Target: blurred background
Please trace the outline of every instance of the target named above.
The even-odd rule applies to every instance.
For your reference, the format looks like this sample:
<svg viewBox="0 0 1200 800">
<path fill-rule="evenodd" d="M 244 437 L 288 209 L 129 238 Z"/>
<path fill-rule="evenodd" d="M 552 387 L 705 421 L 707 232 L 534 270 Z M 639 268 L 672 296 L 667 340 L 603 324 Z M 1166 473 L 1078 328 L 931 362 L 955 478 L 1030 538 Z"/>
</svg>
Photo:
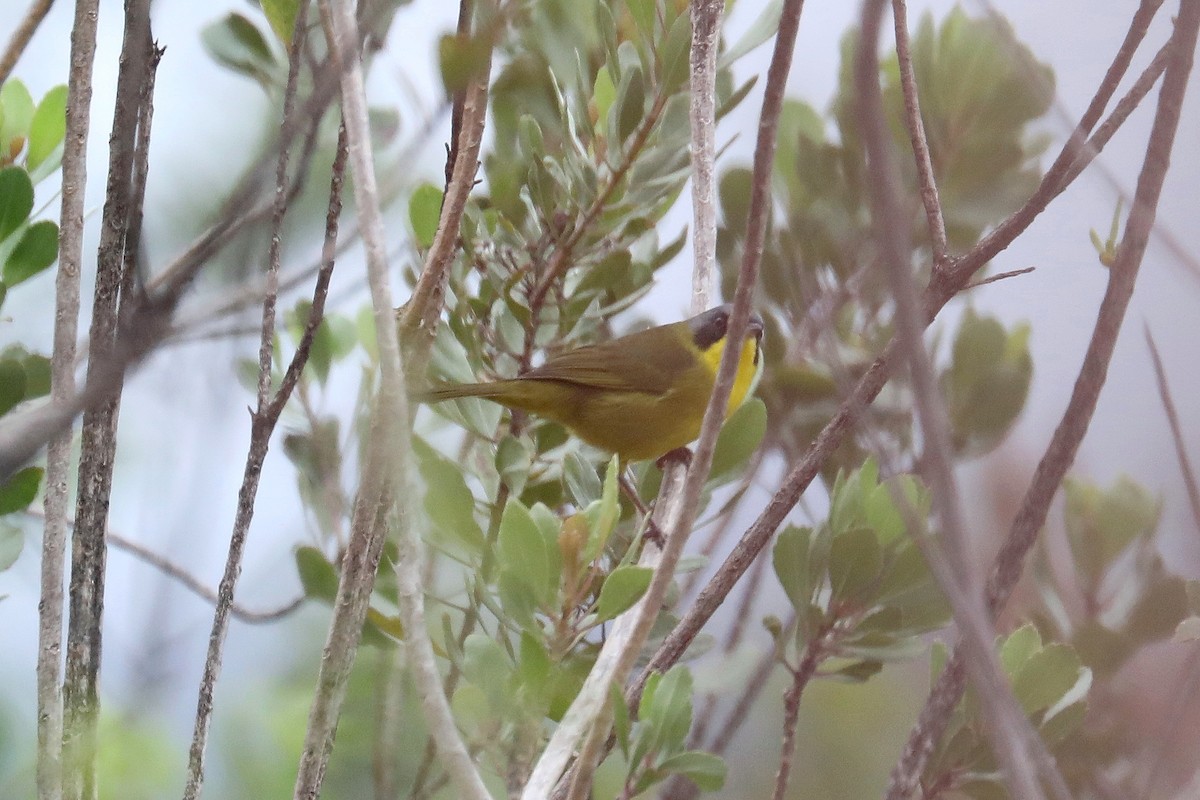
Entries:
<svg viewBox="0 0 1200 800">
<path fill-rule="evenodd" d="M 174 342 L 149 359 L 128 381 L 122 403 L 111 529 L 181 564 L 214 587 L 224 564 L 248 435 L 251 394 L 238 381 L 237 362 L 257 352 L 254 308 L 239 320 L 248 333 Z M 1157 543 L 1173 573 L 1200 578 L 1200 536 L 1191 517 L 1141 327 L 1150 328 L 1160 348 L 1191 456 L 1200 459 L 1199 275 L 1196 187 L 1200 181 L 1200 88 L 1193 79 L 1158 219 L 1105 391 L 1073 472 L 1105 487 L 1127 474 L 1163 500 Z M 1107 279 L 1087 235 L 1092 228 L 1105 237 L 1119 197 L 1129 206 L 1149 127 L 1155 91 L 1087 173 L 993 264 L 993 273 L 1033 266 L 1035 272 L 974 290 L 970 305 L 1011 325 L 1027 320 L 1034 371 L 1027 407 L 1004 445 L 961 469 L 964 502 L 983 552 L 1001 536 L 1067 401 Z M 153 5 L 154 36 L 167 49 L 158 72 L 144 246 L 151 269 L 165 263 L 214 217 L 218 204 L 277 124 L 274 107 L 258 87 L 216 64 L 202 47 L 200 31 L 230 10 L 252 12 L 247 3 L 158 1 Z M 180 789 L 212 607 L 142 562 L 114 549 L 109 557 L 101 696 L 113 742 L 128 742 L 107 756 L 104 769 L 145 768 L 137 786 L 109 796 L 173 796 Z M 276 797 L 289 793 L 329 609 L 309 602 L 281 621 L 256 626 L 234 621 L 217 694 L 208 795 L 229 798 Z M 925 694 L 929 666 L 920 661 L 893 667 L 862 687 L 817 681 L 804 696 L 793 798 L 877 797 Z M 372 104 L 395 107 L 405 160 L 392 164 L 400 193 L 423 179 L 440 185 L 449 120 L 442 111 L 437 38 L 455 27 L 456 4 L 417 1 L 401 9 L 369 77 Z M 994 10 L 1011 22 L 1017 39 L 1054 69 L 1056 104 L 1038 128 L 1058 146 L 1078 119 L 1125 31 L 1136 2 L 1013 2 L 962 4 L 972 16 Z M 0 578 L 0 796 L 32 795 L 38 581 L 39 520 L 27 520 L 25 552 Z M 312 539 L 292 469 L 276 441 L 267 460 L 237 600 L 252 610 L 279 608 L 301 595 L 292 552 Z M 858 3 L 807 3 L 788 91 L 823 111 L 835 95 L 841 36 L 857 21 Z M 83 296 L 90 299 L 88 259 L 95 251 L 121 32 L 119 3 L 103 3 L 95 71 Z M 777 758 L 783 683 L 767 689 L 729 754 L 732 773 L 723 797 L 766 797 Z M 57 2 L 14 72 L 36 98 L 66 79 L 72 4 Z M 15 341 L 48 354 L 52 345 L 52 269 L 9 298 L 0 321 L 0 348 Z M 1192 700 L 1175 695 L 1185 646 L 1167 642 L 1152 663 L 1136 667 L 1141 722 L 1152 731 L 1165 708 Z M 183 311 L 199 314 L 221 300 L 237 278 L 262 268 L 266 239 L 224 252 L 197 284 Z M 692 252 L 685 247 L 633 313 L 665 323 L 687 314 Z M 761 80 L 748 100 L 721 124 L 722 166 L 749 162 L 761 98 Z M 317 254 L 321 198 L 309 197 L 295 215 L 283 262 L 302 263 Z M 365 300 L 365 275 L 354 247 L 335 271 L 330 308 L 353 317 Z M 759 16 L 757 0 L 739 0 L 728 15 L 725 37 L 734 40 Z M 350 755 L 334 757 L 329 797 L 354 780 L 363 763 Z M 323 413 L 352 415 L 355 396 L 329 389 L 320 398 Z M 770 44 L 736 63 L 738 79 L 766 72 Z M 671 236 L 691 221 L 686 193 L 661 226 Z M 910 23 L 929 13 L 940 20 L 954 3 L 911 2 Z M 52 181 L 40 185 L 37 206 L 56 217 L 58 200 Z M 352 723 L 338 731 L 339 755 L 367 736 Z M 402 203 L 388 212 L 397 243 L 409 235 Z M 699 688 L 734 681 L 697 666 Z M 934 326 L 945 337 L 958 325 L 954 306 Z M 1148 39 L 1164 41 L 1171 19 L 1161 13 Z M 336 366 L 327 386 L 354 376 L 355 365 Z M 0 40 L 8 40 L 16 13 L 0 14 Z M 751 491 L 769 497 L 778 465 Z M 757 631 L 742 662 L 768 642 L 766 632 Z M 1061 510 L 1050 513 L 1050 536 L 1061 535 Z M 709 624 L 715 632 L 730 623 L 728 607 Z M 359 691 L 350 701 L 368 710 L 371 696 Z M 1132 76 L 1148 62 L 1152 47 L 1133 62 Z M 755 614 L 771 613 L 769 592 Z"/>
</svg>

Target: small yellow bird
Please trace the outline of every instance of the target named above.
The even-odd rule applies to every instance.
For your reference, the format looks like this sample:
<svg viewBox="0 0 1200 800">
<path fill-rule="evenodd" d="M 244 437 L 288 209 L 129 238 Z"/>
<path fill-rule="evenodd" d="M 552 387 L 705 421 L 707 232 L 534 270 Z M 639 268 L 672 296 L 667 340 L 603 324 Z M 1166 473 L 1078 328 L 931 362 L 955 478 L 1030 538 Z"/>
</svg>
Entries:
<svg viewBox="0 0 1200 800">
<path fill-rule="evenodd" d="M 656 327 L 602 343 L 579 348 L 549 357 L 545 363 L 514 379 L 472 384 L 443 384 L 415 396 L 421 402 L 436 402 L 465 397 L 478 397 L 556 421 L 595 447 L 617 454 L 623 463 L 656 458 L 697 439 L 723 353 L 732 305 L 726 304 L 684 321 Z M 764 326 L 758 314 L 751 314 L 726 414 L 726 420 L 753 391 L 762 372 L 761 340 Z"/>
</svg>

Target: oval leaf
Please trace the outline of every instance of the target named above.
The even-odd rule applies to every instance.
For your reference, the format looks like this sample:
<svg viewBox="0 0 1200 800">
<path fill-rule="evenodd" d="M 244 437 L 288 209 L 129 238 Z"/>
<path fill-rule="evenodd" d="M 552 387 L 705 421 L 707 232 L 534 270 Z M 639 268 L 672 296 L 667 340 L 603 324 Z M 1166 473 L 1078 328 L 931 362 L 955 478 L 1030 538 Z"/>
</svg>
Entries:
<svg viewBox="0 0 1200 800">
<path fill-rule="evenodd" d="M 605 579 L 597 605 L 597 621 L 606 621 L 614 618 L 632 607 L 645 593 L 653 576 L 653 570 L 648 567 L 633 565 L 625 565 L 617 568 Z"/>
<path fill-rule="evenodd" d="M 34 276 L 48 268 L 57 259 L 59 230 L 57 224 L 47 219 L 30 225 L 25 231 L 3 266 L 2 275 L 6 286 L 14 286 Z"/>
</svg>

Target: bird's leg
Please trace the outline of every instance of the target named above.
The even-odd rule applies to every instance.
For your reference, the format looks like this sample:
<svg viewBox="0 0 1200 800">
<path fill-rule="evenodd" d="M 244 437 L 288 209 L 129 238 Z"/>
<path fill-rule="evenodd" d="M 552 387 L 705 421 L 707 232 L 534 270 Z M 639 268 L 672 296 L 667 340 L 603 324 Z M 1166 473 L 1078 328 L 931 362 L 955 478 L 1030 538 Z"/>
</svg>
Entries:
<svg viewBox="0 0 1200 800">
<path fill-rule="evenodd" d="M 621 489 L 637 510 L 645 519 L 647 524 L 644 538 L 655 543 L 661 550 L 664 546 L 665 540 L 661 531 L 652 518 L 651 511 L 640 497 L 627 471 L 622 470 L 620 474 L 619 483 Z"/>
</svg>

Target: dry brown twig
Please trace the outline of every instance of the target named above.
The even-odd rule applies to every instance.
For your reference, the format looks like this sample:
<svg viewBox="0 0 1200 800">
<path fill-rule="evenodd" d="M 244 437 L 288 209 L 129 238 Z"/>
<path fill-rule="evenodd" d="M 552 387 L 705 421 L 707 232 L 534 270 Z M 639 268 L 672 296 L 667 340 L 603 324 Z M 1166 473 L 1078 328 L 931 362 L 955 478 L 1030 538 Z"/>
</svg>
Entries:
<svg viewBox="0 0 1200 800">
<path fill-rule="evenodd" d="M 267 256 L 266 291 L 262 307 L 256 405 L 251 417 L 251 433 L 225 567 L 218 589 L 203 672 L 199 687 L 184 797 L 189 800 L 199 796 L 203 787 L 205 755 L 213 710 L 213 696 L 221 668 L 236 584 L 241 572 L 243 555 L 253 517 L 260 478 L 275 426 L 307 360 L 313 336 L 322 316 L 333 260 L 328 259 L 317 282 L 305 330 L 280 388 L 272 395 L 271 386 L 283 223 L 292 195 L 288 191 L 290 147 L 281 147 L 277 156 L 270 239 Z M 295 119 L 296 94 L 307 29 L 307 5 L 302 5 L 296 18 L 289 47 L 289 70 L 284 92 L 282 116 L 284 126 Z M 332 240 L 336 241 L 337 220 L 341 207 L 340 195 L 344 163 L 344 142 L 339 141 L 334 165 L 327 220 L 332 218 Z M 326 251 L 331 250 L 330 227 L 327 221 Z"/>
</svg>

